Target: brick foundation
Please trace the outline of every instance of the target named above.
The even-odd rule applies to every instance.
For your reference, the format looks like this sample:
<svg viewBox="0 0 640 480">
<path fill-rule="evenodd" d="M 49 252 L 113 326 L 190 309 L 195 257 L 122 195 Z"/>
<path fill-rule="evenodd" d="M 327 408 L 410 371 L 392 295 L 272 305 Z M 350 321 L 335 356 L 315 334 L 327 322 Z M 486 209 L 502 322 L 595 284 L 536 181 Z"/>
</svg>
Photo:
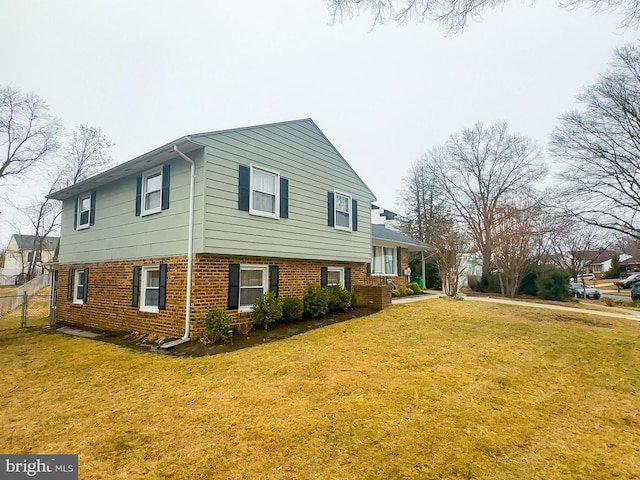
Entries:
<svg viewBox="0 0 640 480">
<path fill-rule="evenodd" d="M 181 337 L 184 333 L 187 260 L 186 256 L 129 261 L 104 262 L 78 265 L 60 265 L 56 314 L 55 319 L 60 322 L 111 331 L 133 331 L 156 334 L 166 337 Z M 227 257 L 202 254 L 195 256 L 193 264 L 193 283 L 191 309 L 191 338 L 196 339 L 201 335 L 203 327 L 201 319 L 205 311 L 211 308 L 227 308 L 229 275 L 229 265 L 233 263 L 263 265 L 279 265 L 279 298 L 294 296 L 302 297 L 307 286 L 320 283 L 320 273 L 323 266 L 351 267 L 351 285 L 363 284 L 367 270 L 364 264 L 298 260 L 286 260 L 273 258 Z M 132 307 L 133 266 L 156 265 L 162 263 L 167 264 L 167 280 L 166 309 L 155 313 L 140 312 L 137 307 Z M 67 299 L 68 272 L 69 268 L 89 268 L 88 297 L 86 303 L 77 306 Z M 248 315 L 239 314 L 237 310 L 227 310 L 237 324 L 249 321 Z"/>
</svg>

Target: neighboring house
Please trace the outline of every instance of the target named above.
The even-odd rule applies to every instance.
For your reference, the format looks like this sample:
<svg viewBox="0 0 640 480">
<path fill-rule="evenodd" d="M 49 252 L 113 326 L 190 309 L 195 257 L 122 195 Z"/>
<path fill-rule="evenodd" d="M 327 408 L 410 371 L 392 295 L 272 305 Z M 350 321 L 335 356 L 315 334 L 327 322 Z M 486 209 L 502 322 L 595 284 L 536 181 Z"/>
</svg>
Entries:
<svg viewBox="0 0 640 480">
<path fill-rule="evenodd" d="M 612 268 L 612 261 L 617 252 L 605 249 L 599 249 L 601 250 L 583 251 L 576 253 L 582 261 L 584 273 L 592 273 L 598 278 Z M 619 259 L 621 262 L 629 258 L 629 255 L 624 254 L 620 254 Z"/>
<path fill-rule="evenodd" d="M 370 279 L 369 283 L 376 283 L 376 279 L 380 279 L 391 282 L 397 286 L 403 286 L 407 285 L 407 274 L 405 273 L 409 267 L 409 258 L 411 254 L 417 253 L 421 254 L 424 262 L 424 257 L 423 253 L 429 249 L 427 245 L 397 231 L 387 228 L 381 224 L 371 224 L 372 240 L 372 252 L 371 261 L 367 266 L 367 274 Z"/>
<path fill-rule="evenodd" d="M 634 256 L 630 256 L 626 259 L 620 262 L 620 265 L 624 268 L 626 272 L 636 272 L 640 271 L 640 255 L 636 255 Z"/>
<path fill-rule="evenodd" d="M 56 320 L 110 330 L 149 332 L 168 337 L 197 338 L 203 329 L 201 317 L 208 308 L 224 308 L 237 322 L 244 322 L 256 298 L 270 290 L 281 297 L 302 296 L 308 284 L 327 286 L 338 283 L 348 288 L 365 282 L 366 266 L 371 260 L 370 204 L 376 198 L 311 119 L 293 121 L 186 136 L 72 186 L 51 194 L 50 198 L 62 200 L 62 228 L 58 270 Z"/>
<path fill-rule="evenodd" d="M 5 253 L 3 267 L 0 271 L 0 285 L 9 285 L 14 284 L 23 276 L 27 273 L 32 261 L 35 261 L 35 270 L 36 276 L 45 272 L 45 264 L 52 260 L 59 241 L 59 237 L 47 236 L 42 244 L 42 249 L 39 248 L 40 239 L 33 235 L 29 235 L 13 234 L 10 240 Z"/>
</svg>

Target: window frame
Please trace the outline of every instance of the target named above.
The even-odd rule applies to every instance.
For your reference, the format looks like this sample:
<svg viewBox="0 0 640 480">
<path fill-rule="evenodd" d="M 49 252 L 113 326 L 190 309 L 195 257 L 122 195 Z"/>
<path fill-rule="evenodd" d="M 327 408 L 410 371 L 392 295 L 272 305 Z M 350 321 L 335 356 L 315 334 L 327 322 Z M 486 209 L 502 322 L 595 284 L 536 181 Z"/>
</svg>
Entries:
<svg viewBox="0 0 640 480">
<path fill-rule="evenodd" d="M 262 286 L 263 294 L 269 291 L 269 265 L 241 264 L 239 269 L 238 290 L 238 313 L 245 313 L 252 311 L 253 304 L 249 305 L 242 305 L 241 301 L 242 285 L 242 271 L 255 271 L 260 270 L 262 273 Z M 245 288 L 258 288 L 256 287 L 244 287 Z"/>
<path fill-rule="evenodd" d="M 397 276 L 397 247 L 392 246 L 378 245 L 373 245 L 372 248 L 371 275 L 369 276 Z M 385 258 L 385 249 L 388 249 L 392 250 L 392 265 L 391 272 L 387 272 Z M 381 263 L 382 271 L 375 271 L 376 262 L 375 249 L 381 249 Z"/>
<path fill-rule="evenodd" d="M 158 213 L 162 211 L 163 174 L 163 167 L 161 166 L 145 172 L 144 172 L 142 176 L 141 188 L 140 211 L 140 216 L 145 216 Z M 146 198 L 148 194 L 156 192 L 159 192 L 159 203 L 157 207 L 146 209 Z M 159 173 L 160 183 L 159 190 L 147 191 L 147 182 L 149 178 L 155 175 Z"/>
<path fill-rule="evenodd" d="M 72 303 L 80 305 L 84 304 L 84 292 L 86 288 L 86 284 L 85 269 L 80 268 L 74 271 L 73 286 L 73 294 Z M 83 289 L 83 294 L 78 298 L 78 285 L 82 285 Z M 80 275 L 84 276 L 82 284 L 80 284 L 79 279 Z"/>
<path fill-rule="evenodd" d="M 333 272 L 338 272 L 339 274 L 339 283 L 337 283 L 343 288 L 345 288 L 345 268 L 343 267 L 334 267 L 331 266 L 327 267 L 327 288 L 329 288 L 337 284 L 335 284 L 329 283 L 329 274 Z"/>
<path fill-rule="evenodd" d="M 334 229 L 352 232 L 353 230 L 353 197 L 349 194 L 335 190 L 334 191 Z M 348 214 L 348 227 L 340 226 L 337 221 L 338 207 L 338 196 L 342 197 L 347 198 Z M 340 210 L 341 213 L 345 213 L 344 211 Z"/>
<path fill-rule="evenodd" d="M 280 219 L 280 173 L 271 169 L 251 164 L 250 167 L 249 194 L 249 213 L 252 215 L 261 216 L 271 218 Z M 255 209 L 253 197 L 254 190 L 263 194 L 271 195 L 273 194 L 254 189 L 254 171 L 257 171 L 274 177 L 275 192 L 274 193 L 274 212 L 269 212 Z"/>
<path fill-rule="evenodd" d="M 91 224 L 91 192 L 89 192 L 78 196 L 77 201 L 77 209 L 76 230 L 81 230 L 89 228 Z M 86 210 L 82 210 L 82 202 L 87 199 L 89 200 L 89 208 Z M 87 213 L 87 223 L 81 223 L 82 213 L 86 211 Z"/>
<path fill-rule="evenodd" d="M 160 293 L 160 264 L 156 265 L 146 265 L 141 267 L 141 271 L 140 273 L 141 277 L 139 289 L 140 289 L 139 310 L 142 312 L 155 313 L 159 313 Z M 146 292 L 148 288 L 158 291 L 158 305 L 146 305 Z M 158 287 L 147 287 L 147 280 L 149 272 L 158 271 Z"/>
</svg>

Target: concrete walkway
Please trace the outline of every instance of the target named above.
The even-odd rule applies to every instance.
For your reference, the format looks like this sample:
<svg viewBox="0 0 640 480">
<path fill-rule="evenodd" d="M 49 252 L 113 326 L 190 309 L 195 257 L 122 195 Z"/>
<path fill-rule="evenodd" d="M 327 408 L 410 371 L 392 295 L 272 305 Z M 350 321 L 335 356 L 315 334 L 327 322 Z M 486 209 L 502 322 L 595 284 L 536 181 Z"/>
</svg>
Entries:
<svg viewBox="0 0 640 480">
<path fill-rule="evenodd" d="M 585 309 L 581 308 L 531 302 L 527 301 L 502 298 L 473 296 L 463 296 L 465 301 L 495 303 L 553 310 L 562 311 L 607 317 L 624 319 L 636 321 L 640 321 L 640 312 L 617 308 L 613 307 L 609 307 L 611 311 Z M 440 291 L 428 291 L 428 295 L 401 297 L 392 299 L 392 305 L 412 303 L 446 297 Z"/>
</svg>

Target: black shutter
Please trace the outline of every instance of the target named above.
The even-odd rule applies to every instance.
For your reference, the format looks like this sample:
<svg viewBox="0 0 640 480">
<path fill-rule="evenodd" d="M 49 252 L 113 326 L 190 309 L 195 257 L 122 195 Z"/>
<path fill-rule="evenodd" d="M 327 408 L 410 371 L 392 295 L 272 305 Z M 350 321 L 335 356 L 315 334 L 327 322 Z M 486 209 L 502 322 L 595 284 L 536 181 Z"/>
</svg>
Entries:
<svg viewBox="0 0 640 480">
<path fill-rule="evenodd" d="M 289 200 L 288 191 L 288 179 L 280 177 L 280 218 L 288 218 L 288 198 Z"/>
<path fill-rule="evenodd" d="M 371 263 L 367 263 L 366 266 L 366 274 L 367 276 L 371 276 Z"/>
<path fill-rule="evenodd" d="M 170 165 L 168 164 L 163 166 L 162 171 L 162 181 L 161 204 L 161 210 L 165 210 L 169 208 L 169 202 L 170 180 Z"/>
<path fill-rule="evenodd" d="M 352 230 L 357 232 L 358 228 L 357 215 L 358 215 L 357 204 L 357 200 L 353 199 L 352 200 Z"/>
<path fill-rule="evenodd" d="M 79 197 L 76 197 L 75 199 L 74 214 L 74 230 L 77 230 L 77 225 L 78 209 Z"/>
<path fill-rule="evenodd" d="M 95 211 L 96 195 L 96 191 L 92 191 L 91 193 L 90 204 L 90 226 L 96 225 L 95 224 Z"/>
<path fill-rule="evenodd" d="M 135 213 L 136 217 L 141 215 L 142 191 L 142 177 L 141 175 L 137 177 L 136 182 L 136 196 Z"/>
<path fill-rule="evenodd" d="M 328 279 L 328 268 L 326 267 L 321 267 L 321 281 L 320 279 L 321 288 L 325 288 L 327 287 Z"/>
<path fill-rule="evenodd" d="M 132 292 L 132 307 L 139 307 L 140 287 L 140 266 L 134 266 L 133 269 Z"/>
<path fill-rule="evenodd" d="M 239 304 L 240 284 L 240 264 L 229 264 L 229 277 L 228 300 L 228 309 L 238 309 Z"/>
<path fill-rule="evenodd" d="M 159 289 L 158 310 L 166 310 L 166 298 L 167 276 L 167 264 L 161 264 L 159 271 Z"/>
<path fill-rule="evenodd" d="M 345 267 L 344 272 L 345 279 L 345 283 L 344 287 L 345 289 L 350 291 L 351 289 L 351 268 L 349 267 Z"/>
<path fill-rule="evenodd" d="M 334 199 L 334 193 L 332 192 L 328 192 L 327 197 L 328 222 L 328 226 L 333 227 L 335 226 Z"/>
<path fill-rule="evenodd" d="M 74 269 L 70 268 L 68 272 L 68 285 L 67 296 L 67 300 L 72 301 L 73 299 L 73 289 L 74 273 Z"/>
<path fill-rule="evenodd" d="M 279 295 L 279 269 L 278 265 L 269 265 L 269 291 L 275 292 L 274 293 L 277 299 Z"/>
<path fill-rule="evenodd" d="M 402 276 L 403 274 L 402 265 L 402 261 L 401 247 L 397 246 L 399 247 L 396 247 L 397 259 L 397 276 Z"/>
<path fill-rule="evenodd" d="M 87 302 L 88 294 L 88 290 L 89 278 L 88 280 L 89 272 L 89 268 L 85 268 L 84 271 L 84 281 L 83 302 Z"/>
<path fill-rule="evenodd" d="M 250 180 L 250 168 L 243 165 L 239 165 L 238 186 L 238 210 L 249 211 Z"/>
</svg>

